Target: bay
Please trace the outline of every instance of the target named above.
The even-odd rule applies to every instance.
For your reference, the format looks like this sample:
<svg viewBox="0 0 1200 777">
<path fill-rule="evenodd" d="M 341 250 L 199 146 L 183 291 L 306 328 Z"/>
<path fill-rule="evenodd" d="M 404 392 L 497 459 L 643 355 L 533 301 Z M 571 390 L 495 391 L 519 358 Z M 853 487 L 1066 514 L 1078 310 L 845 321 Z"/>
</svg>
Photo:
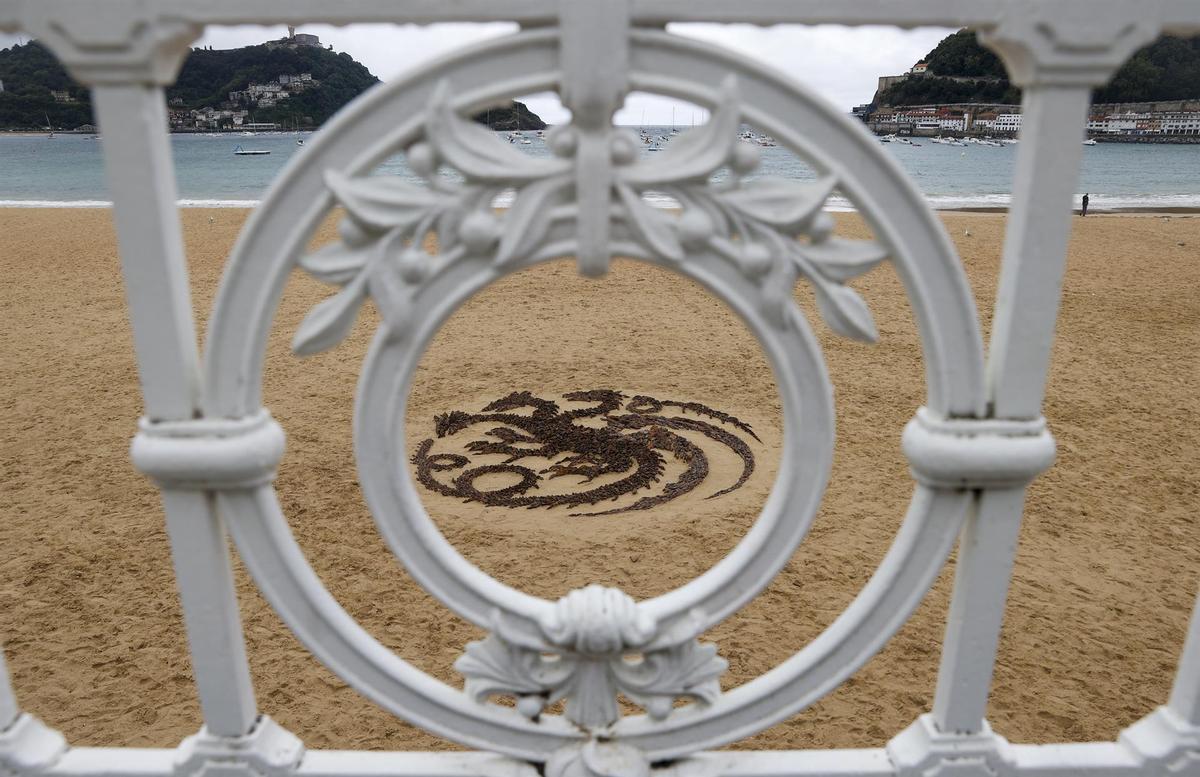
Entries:
<svg viewBox="0 0 1200 777">
<path fill-rule="evenodd" d="M 181 206 L 252 206 L 260 200 L 269 184 L 295 156 L 303 153 L 313 140 L 313 133 L 271 133 L 248 136 L 229 134 L 171 134 Z M 1083 148 L 1083 170 L 1077 198 L 1087 191 L 1094 210 L 1200 208 L 1200 145 L 1100 144 Z M 85 135 L 25 136 L 0 134 L 0 206 L 91 206 L 107 204 L 101 141 Z M 991 146 L 944 146 L 920 137 L 914 146 L 897 143 L 880 143 L 880 150 L 900 163 L 934 208 L 1003 208 L 1009 203 L 1017 145 Z M 759 175 L 801 179 L 812 178 L 812 170 L 791 152 L 779 146 L 761 146 Z M 538 157 L 551 153 L 534 131 L 511 137 L 515 147 Z M 399 156 L 386 161 L 377 172 L 413 178 Z M 238 156 L 232 152 L 238 144 L 249 150 L 268 150 L 270 155 Z M 652 137 L 671 137 L 669 127 L 645 128 Z M 849 209 L 850 203 L 835 198 L 830 204 L 837 209 Z M 510 133 L 496 133 L 501 140 L 510 140 Z M 644 157 L 655 153 L 642 146 Z"/>
</svg>

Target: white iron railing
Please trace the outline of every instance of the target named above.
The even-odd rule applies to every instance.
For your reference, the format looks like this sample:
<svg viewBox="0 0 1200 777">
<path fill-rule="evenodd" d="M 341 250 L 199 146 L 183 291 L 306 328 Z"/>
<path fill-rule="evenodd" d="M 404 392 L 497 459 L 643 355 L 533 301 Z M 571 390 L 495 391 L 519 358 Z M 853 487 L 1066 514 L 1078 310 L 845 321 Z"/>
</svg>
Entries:
<svg viewBox="0 0 1200 777">
<path fill-rule="evenodd" d="M 1052 463 L 1055 445 L 1040 415 L 1089 96 L 1128 56 L 1163 32 L 1200 33 L 1200 5 L 1193 0 L 737 0 L 342 0 L 0 0 L 0 30 L 25 31 L 45 43 L 92 92 L 101 129 L 146 410 L 133 445 L 133 461 L 162 491 L 205 725 L 177 749 L 70 748 L 57 733 L 18 708 L 0 657 L 0 775 L 534 775 L 812 775 L 1200 775 L 1200 610 L 1194 617 L 1170 700 L 1109 744 L 1010 745 L 983 718 L 1027 483 Z M 618 590 L 589 586 L 552 603 L 501 585 L 465 561 L 435 529 L 408 478 L 391 478 L 410 379 L 420 352 L 455 305 L 502 275 L 560 256 L 577 256 L 581 273 L 602 276 L 614 254 L 660 264 L 704 284 L 742 315 L 772 361 L 785 410 L 785 442 L 778 484 L 754 528 L 723 562 L 681 589 L 638 603 Z M 444 58 L 351 103 L 275 182 L 233 251 L 201 359 L 191 313 L 162 92 L 207 24 L 493 21 L 518 21 L 521 31 Z M 986 355 L 960 262 L 943 230 L 909 180 L 858 125 L 786 78 L 729 52 L 664 32 L 668 21 L 973 26 L 1023 89 L 1024 115 L 991 344 Z M 867 305 L 841 282 L 885 259 L 894 263 L 916 312 L 927 364 L 927 402 L 902 434 L 916 483 L 909 512 L 892 548 L 867 586 L 827 631 L 771 673 L 722 694 L 723 659 L 697 636 L 744 605 L 771 580 L 802 540 L 820 501 L 833 452 L 831 387 L 808 325 L 791 296 L 798 277 L 813 286 L 823 320 L 841 335 L 870 339 L 875 334 Z M 301 355 L 335 346 L 369 295 L 384 321 L 366 364 L 354 425 L 362 485 L 380 531 L 417 581 L 459 614 L 491 632 L 459 658 L 463 690 L 435 681 L 377 643 L 325 591 L 291 536 L 272 487 L 284 434 L 259 402 L 264 344 L 286 279 L 297 267 L 342 288 L 307 316 L 293 343 Z M 312 751 L 258 712 L 247 665 L 225 538 L 226 529 L 265 596 L 312 653 L 364 695 L 408 721 L 481 752 L 471 754 Z M 878 750 L 731 752 L 713 750 L 779 722 L 829 693 L 881 648 L 920 602 L 958 540 L 959 559 L 934 708 Z M 574 116 L 549 141 L 557 156 L 545 161 L 514 152 L 462 117 L 500 99 L 552 88 Z M 688 100 L 712 110 L 712 121 L 652 160 L 642 161 L 611 119 L 627 93 L 634 89 Z M 715 168 L 750 169 L 756 161 L 735 137 L 743 120 L 765 130 L 811 164 L 817 183 L 707 182 Z M 418 173 L 439 164 L 457 169 L 466 183 L 448 191 L 365 177 L 380 161 L 401 150 Z M 877 235 L 874 242 L 837 239 L 821 207 L 834 187 L 852 201 Z M 345 206 L 342 243 L 306 256 L 307 240 L 327 212 Z M 673 195 L 683 215 L 646 209 L 640 194 L 650 187 Z M 414 255 L 426 225 L 438 224 L 438 256 Z M 512 187 L 518 199 L 505 215 L 491 215 L 492 195 Z M 644 706 L 646 715 L 620 717 L 618 692 Z M 488 702 L 493 693 L 516 697 L 515 709 Z M 565 715 L 544 714 L 544 706 L 564 697 Z"/>
</svg>

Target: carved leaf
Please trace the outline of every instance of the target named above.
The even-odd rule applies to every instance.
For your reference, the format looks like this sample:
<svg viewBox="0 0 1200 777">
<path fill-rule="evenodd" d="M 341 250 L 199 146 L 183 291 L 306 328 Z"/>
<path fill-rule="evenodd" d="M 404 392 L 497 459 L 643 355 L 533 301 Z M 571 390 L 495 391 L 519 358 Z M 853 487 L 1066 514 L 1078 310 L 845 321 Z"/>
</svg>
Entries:
<svg viewBox="0 0 1200 777">
<path fill-rule="evenodd" d="M 780 229 L 799 230 L 818 212 L 832 191 L 836 183 L 834 177 L 826 177 L 811 183 L 799 183 L 782 179 L 765 179 L 748 184 L 743 187 L 720 195 L 725 202 L 748 217 Z"/>
<path fill-rule="evenodd" d="M 562 194 L 571 179 L 566 175 L 556 175 L 533 183 L 520 190 L 504 221 L 504 228 L 495 259 L 496 264 L 502 266 L 532 250 L 541 242 L 550 226 L 551 208 L 563 199 Z"/>
<path fill-rule="evenodd" d="M 338 242 L 326 246 L 311 254 L 305 256 L 299 260 L 300 267 L 316 278 L 327 283 L 338 284 L 346 284 L 356 276 L 366 264 L 370 253 L 368 248 L 348 246 L 344 243 Z"/>
<path fill-rule="evenodd" d="M 665 216 L 649 205 L 628 185 L 618 184 L 617 189 L 629 217 L 629 225 L 635 234 L 654 251 L 662 257 L 675 261 L 681 261 L 684 255 L 683 248 L 672 226 Z"/>
<path fill-rule="evenodd" d="M 765 311 L 770 321 L 776 326 L 782 328 L 789 326 L 791 313 L 795 306 L 793 293 L 797 277 L 796 269 L 789 263 L 784 263 L 782 267 L 768 279 L 763 291 Z"/>
<path fill-rule="evenodd" d="M 555 751 L 545 764 L 544 777 L 650 777 L 652 771 L 644 753 L 635 747 L 609 741 L 601 742 L 590 738 L 583 746 L 569 746 Z M 663 771 L 679 775 L 700 773 L 682 769 L 675 765 Z"/>
<path fill-rule="evenodd" d="M 540 656 L 535 653 L 508 646 L 493 634 L 480 641 L 473 641 L 467 645 L 464 654 L 455 661 L 454 668 L 465 677 L 465 691 L 477 701 L 482 701 L 492 694 L 542 694 L 549 690 L 535 675 L 533 668 Z"/>
<path fill-rule="evenodd" d="M 701 191 L 692 201 L 694 205 L 705 212 L 711 221 L 715 233 L 722 236 L 729 237 L 731 230 L 731 226 L 729 218 L 722 207 L 710 196 Z"/>
<path fill-rule="evenodd" d="M 703 180 L 727 163 L 737 139 L 737 131 L 740 114 L 738 105 L 736 79 L 730 75 L 722 84 L 720 102 L 708 123 L 683 133 L 668 145 L 652 160 L 639 163 L 618 171 L 618 180 L 639 187 Z"/>
<path fill-rule="evenodd" d="M 365 297 L 367 273 L 362 272 L 334 296 L 319 303 L 305 316 L 298 329 L 292 343 L 293 352 L 301 356 L 308 356 L 328 349 L 340 343 L 350 333 Z"/>
<path fill-rule="evenodd" d="M 823 318 L 833 331 L 844 336 L 867 342 L 875 342 L 878 338 L 878 333 L 869 310 L 864 300 L 851 288 L 816 278 L 811 278 L 818 307 Z"/>
<path fill-rule="evenodd" d="M 435 207 L 449 203 L 447 196 L 426 188 L 409 184 L 394 177 L 376 177 L 350 178 L 336 171 L 330 170 L 325 173 L 326 184 L 337 199 L 354 218 L 366 225 L 380 231 L 384 231 L 399 227 L 409 228 L 416 224 L 426 212 Z"/>
<path fill-rule="evenodd" d="M 717 655 L 717 646 L 690 640 L 670 649 L 647 653 L 640 662 L 615 661 L 613 667 L 619 689 L 645 708 L 656 719 L 665 718 L 672 708 L 674 699 L 682 697 L 694 698 L 706 703 L 713 703 L 720 694 L 719 678 L 728 668 L 728 663 Z"/>
<path fill-rule="evenodd" d="M 458 230 L 465 211 L 460 207 L 444 209 L 438 215 L 435 222 L 435 228 L 437 235 L 437 243 L 439 251 L 444 252 L 456 246 L 459 240 Z"/>
<path fill-rule="evenodd" d="M 568 171 L 571 163 L 562 159 L 538 159 L 523 153 L 498 139 L 493 132 L 472 121 L 458 116 L 451 107 L 451 91 L 446 81 L 441 81 L 434 90 L 426 125 L 427 139 L 443 159 L 471 180 L 500 183 L 512 183 L 532 181 Z"/>
<path fill-rule="evenodd" d="M 872 269 L 888 257 L 888 249 L 874 241 L 850 240 L 839 238 L 831 238 L 824 242 L 800 246 L 796 249 L 814 264 L 820 273 L 830 280 L 841 282 L 854 278 Z"/>
</svg>

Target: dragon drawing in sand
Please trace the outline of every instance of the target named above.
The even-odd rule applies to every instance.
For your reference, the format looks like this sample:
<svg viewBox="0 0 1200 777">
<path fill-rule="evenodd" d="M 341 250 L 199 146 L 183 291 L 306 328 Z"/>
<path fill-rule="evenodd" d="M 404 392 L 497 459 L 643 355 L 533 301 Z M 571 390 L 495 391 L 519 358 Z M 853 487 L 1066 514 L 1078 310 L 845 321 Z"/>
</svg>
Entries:
<svg viewBox="0 0 1200 777">
<path fill-rule="evenodd" d="M 435 436 L 442 439 L 479 425 L 484 430 L 481 438 L 466 443 L 465 449 L 475 455 L 503 455 L 504 461 L 470 466 L 471 458 L 458 453 L 433 453 L 434 438 L 421 441 L 412 458 L 418 482 L 436 493 L 494 506 L 536 508 L 564 506 L 570 508 L 613 501 L 654 486 L 663 479 L 668 455 L 683 466 L 683 472 L 658 490 L 625 506 L 593 512 L 571 513 L 576 516 L 608 515 L 656 507 L 695 490 L 709 474 L 709 460 L 703 449 L 684 434 L 700 435 L 729 449 L 740 458 L 743 467 L 736 482 L 707 496 L 713 499 L 742 487 L 754 470 L 754 452 L 733 429 L 759 441 L 752 428 L 738 418 L 699 403 L 657 399 L 646 395 L 627 396 L 611 389 L 568 392 L 561 397 L 573 403 L 587 403 L 592 406 L 562 410 L 557 403 L 526 392 L 515 392 L 492 402 L 478 412 L 455 410 L 435 417 Z M 569 475 L 581 478 L 581 489 L 565 493 L 538 492 L 539 483 Z M 517 483 L 489 490 L 480 489 L 475 482 L 488 474 L 517 475 Z M 540 458 L 551 463 L 540 470 L 519 462 Z"/>
</svg>

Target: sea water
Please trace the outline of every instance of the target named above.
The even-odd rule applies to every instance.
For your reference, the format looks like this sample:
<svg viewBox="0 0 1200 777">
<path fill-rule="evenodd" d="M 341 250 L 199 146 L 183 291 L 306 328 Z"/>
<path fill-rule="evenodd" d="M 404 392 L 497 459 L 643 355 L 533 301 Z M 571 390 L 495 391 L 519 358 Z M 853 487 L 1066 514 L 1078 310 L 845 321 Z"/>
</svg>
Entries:
<svg viewBox="0 0 1200 777">
<path fill-rule="evenodd" d="M 260 201 L 272 180 L 313 141 L 312 133 L 271 133 L 248 136 L 230 133 L 170 135 L 181 205 L 248 207 Z M 1087 191 L 1095 210 L 1145 208 L 1200 208 L 1200 145 L 1101 144 L 1082 148 L 1083 165 L 1077 198 Z M 0 206 L 94 206 L 107 204 L 101 141 L 86 135 L 20 136 L 0 134 Z M 898 161 L 934 208 L 1002 208 L 1009 204 L 1017 146 L 946 146 L 918 137 L 913 145 L 877 142 L 881 152 Z M 760 146 L 761 164 L 756 175 L 809 180 L 814 174 L 806 164 L 782 146 Z M 497 139 L 536 157 L 551 153 L 536 133 L 527 131 L 519 136 L 496 132 Z M 376 172 L 415 180 L 399 155 L 384 162 Z M 672 137 L 669 127 L 645 128 L 660 147 Z M 247 150 L 270 150 L 270 155 L 236 156 L 233 149 L 239 144 Z M 830 203 L 836 209 L 850 209 L 850 203 L 836 197 Z M 643 145 L 641 154 L 648 158 L 660 152 Z"/>
</svg>

